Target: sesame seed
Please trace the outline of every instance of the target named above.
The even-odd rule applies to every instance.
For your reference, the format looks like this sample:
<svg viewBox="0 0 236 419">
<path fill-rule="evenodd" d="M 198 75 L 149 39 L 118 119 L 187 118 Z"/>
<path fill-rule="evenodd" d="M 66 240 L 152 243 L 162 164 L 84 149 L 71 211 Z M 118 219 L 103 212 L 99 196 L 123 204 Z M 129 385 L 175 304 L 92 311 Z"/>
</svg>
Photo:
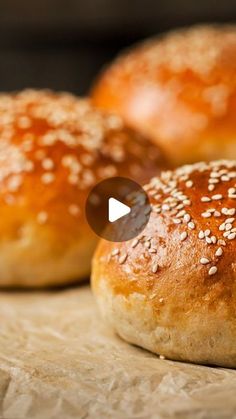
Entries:
<svg viewBox="0 0 236 419">
<path fill-rule="evenodd" d="M 49 170 L 53 169 L 54 165 L 53 161 L 51 160 L 53 159 L 47 158 L 46 158 L 42 160 L 42 166 L 45 170 Z"/>
<path fill-rule="evenodd" d="M 188 236 L 187 232 L 182 232 L 180 236 L 181 241 L 184 241 L 187 237 Z"/>
<path fill-rule="evenodd" d="M 79 205 L 74 204 L 70 204 L 68 208 L 69 213 L 74 216 L 78 215 L 80 211 L 80 210 L 78 206 Z"/>
<path fill-rule="evenodd" d="M 120 250 L 116 248 L 117 249 L 113 249 L 111 253 L 112 256 L 115 256 L 119 254 Z"/>
<path fill-rule="evenodd" d="M 210 198 L 213 199 L 214 201 L 218 201 L 223 198 L 223 195 L 219 194 L 215 194 L 217 195 L 214 195 Z"/>
<path fill-rule="evenodd" d="M 201 202 L 210 202 L 211 200 L 212 199 L 206 196 L 205 196 L 201 198 Z"/>
<path fill-rule="evenodd" d="M 55 175 L 53 173 L 47 172 L 48 173 L 44 173 L 41 177 L 42 183 L 47 184 L 48 184 L 53 182 L 55 178 Z"/>
<path fill-rule="evenodd" d="M 215 266 L 213 266 L 209 269 L 208 274 L 211 276 L 217 273 L 217 267 Z"/>
<path fill-rule="evenodd" d="M 48 216 L 47 212 L 43 211 L 42 211 L 40 212 L 39 212 L 37 216 L 37 220 L 39 224 L 43 224 L 47 221 L 48 217 Z"/>
<path fill-rule="evenodd" d="M 208 258 L 204 258 L 204 257 L 200 259 L 200 263 L 204 265 L 210 263 L 210 262 Z"/>
<path fill-rule="evenodd" d="M 126 260 L 128 255 L 126 253 L 122 255 L 121 255 L 118 260 L 119 264 L 123 264 Z"/>
<path fill-rule="evenodd" d="M 154 262 L 152 266 L 152 272 L 155 273 L 157 272 L 158 268 L 158 263 L 156 262 Z"/>
<path fill-rule="evenodd" d="M 223 252 L 222 248 L 220 247 L 216 250 L 215 255 L 215 256 L 219 257 L 222 256 Z"/>
<path fill-rule="evenodd" d="M 186 187 L 189 188 L 191 188 L 193 185 L 193 181 L 189 180 L 186 182 Z"/>
<path fill-rule="evenodd" d="M 134 248 L 138 245 L 139 241 L 136 237 L 132 242 L 131 245 L 132 248 Z"/>
</svg>

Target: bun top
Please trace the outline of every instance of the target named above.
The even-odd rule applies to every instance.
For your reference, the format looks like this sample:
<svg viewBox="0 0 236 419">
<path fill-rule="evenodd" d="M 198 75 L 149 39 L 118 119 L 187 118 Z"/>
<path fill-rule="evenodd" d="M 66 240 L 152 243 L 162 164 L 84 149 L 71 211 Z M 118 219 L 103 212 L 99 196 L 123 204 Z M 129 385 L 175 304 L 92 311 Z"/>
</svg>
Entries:
<svg viewBox="0 0 236 419">
<path fill-rule="evenodd" d="M 128 294 L 136 292 L 152 298 L 158 304 L 166 298 L 177 304 L 180 300 L 189 305 L 190 310 L 192 304 L 210 304 L 214 306 L 221 299 L 232 299 L 232 307 L 235 307 L 236 287 L 236 161 L 218 161 L 210 163 L 201 163 L 185 166 L 173 171 L 163 172 L 160 177 L 153 178 L 145 188 L 148 194 L 152 208 L 149 222 L 142 234 L 132 241 L 113 244 L 101 240 L 94 259 L 94 264 L 103 263 L 104 278 L 108 277 L 115 293 L 120 294 Z M 94 276 L 94 286 L 99 278 Z"/>
<path fill-rule="evenodd" d="M 172 32 L 160 38 L 148 40 L 120 56 L 104 73 L 94 87 L 92 94 L 94 103 L 103 108 L 115 111 L 123 116 L 127 123 L 161 144 L 168 156 L 175 164 L 220 158 L 231 158 L 232 154 L 236 157 L 235 137 L 236 87 L 236 31 L 235 26 L 225 26 L 199 26 Z"/>
<path fill-rule="evenodd" d="M 77 234 L 77 230 L 83 228 L 83 224 L 78 223 L 78 218 L 83 214 L 85 201 L 89 191 L 95 183 L 105 178 L 119 175 L 129 177 L 141 182 L 152 173 L 164 162 L 158 149 L 133 131 L 124 127 L 121 118 L 114 115 L 102 113 L 91 106 L 90 102 L 64 93 L 59 94 L 48 91 L 38 91 L 28 90 L 14 94 L 0 94 L 0 206 L 1 210 L 0 231 L 1 237 L 13 230 L 24 221 L 32 219 L 38 223 L 53 225 L 67 233 Z"/>
</svg>

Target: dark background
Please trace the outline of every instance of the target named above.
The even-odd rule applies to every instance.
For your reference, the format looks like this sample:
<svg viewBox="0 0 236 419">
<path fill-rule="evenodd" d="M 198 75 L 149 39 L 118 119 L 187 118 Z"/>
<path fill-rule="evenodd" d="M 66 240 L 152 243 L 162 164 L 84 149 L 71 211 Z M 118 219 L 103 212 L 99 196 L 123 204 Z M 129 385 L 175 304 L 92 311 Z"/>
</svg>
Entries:
<svg viewBox="0 0 236 419">
<path fill-rule="evenodd" d="M 58 90 L 66 90 L 80 94 L 86 93 L 91 82 L 100 68 L 117 54 L 119 50 L 140 39 L 173 28 L 201 22 L 232 22 L 236 20 L 236 0 L 220 1 L 216 0 L 93 0 L 0 0 L 0 91 L 21 89 L 27 87 L 46 87 Z"/>
</svg>

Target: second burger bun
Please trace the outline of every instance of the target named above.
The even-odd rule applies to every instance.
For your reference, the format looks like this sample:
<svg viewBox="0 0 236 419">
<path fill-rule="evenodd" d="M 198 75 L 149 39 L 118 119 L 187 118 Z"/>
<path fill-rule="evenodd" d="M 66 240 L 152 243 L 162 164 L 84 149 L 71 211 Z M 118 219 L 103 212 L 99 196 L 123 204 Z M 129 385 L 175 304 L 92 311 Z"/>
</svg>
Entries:
<svg viewBox="0 0 236 419">
<path fill-rule="evenodd" d="M 85 278 L 89 274 L 91 257 L 97 241 L 86 220 L 84 212 L 86 199 L 91 188 L 102 179 L 114 176 L 124 176 L 142 182 L 164 163 L 162 156 L 158 149 L 142 137 L 131 130 L 125 128 L 120 117 L 98 111 L 86 100 L 79 99 L 69 94 L 60 94 L 47 91 L 37 91 L 29 90 L 14 94 L 0 94 L 0 277 L 0 286 L 29 286 L 58 285 Z"/>
<path fill-rule="evenodd" d="M 235 122 L 236 106 L 236 26 L 198 26 L 188 29 L 177 30 L 161 37 L 149 40 L 138 45 L 125 52 L 108 67 L 94 85 L 92 95 L 94 103 L 100 107 L 114 111 L 121 115 L 128 124 L 161 145 L 174 165 L 205 160 L 212 160 L 222 158 L 236 158 L 236 126 Z"/>
<path fill-rule="evenodd" d="M 144 231 L 133 240 L 120 243 L 113 243 L 102 240 L 97 249 L 93 261 L 92 284 L 101 312 L 117 333 L 127 341 L 170 359 L 206 364 L 212 364 L 236 368 L 236 161 L 218 161 L 209 164 L 203 163 L 181 167 L 175 171 L 163 172 L 160 177 L 153 178 L 145 188 L 148 194 L 152 208 L 149 221 Z"/>
</svg>

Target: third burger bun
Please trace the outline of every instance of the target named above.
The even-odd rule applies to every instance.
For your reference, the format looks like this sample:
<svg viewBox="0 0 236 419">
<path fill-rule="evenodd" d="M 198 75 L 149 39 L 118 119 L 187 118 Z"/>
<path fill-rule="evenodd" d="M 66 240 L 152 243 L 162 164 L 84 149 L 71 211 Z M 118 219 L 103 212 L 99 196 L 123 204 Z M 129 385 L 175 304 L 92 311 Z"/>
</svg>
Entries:
<svg viewBox="0 0 236 419">
<path fill-rule="evenodd" d="M 137 46 L 120 56 L 99 78 L 92 91 L 93 102 L 102 108 L 114 111 L 122 115 L 126 122 L 161 145 L 166 152 L 172 163 L 176 165 L 204 160 L 208 161 L 221 158 L 236 158 L 236 126 L 235 122 L 236 106 L 236 26 L 201 26 L 176 31 L 159 38 L 149 40 Z"/>
<path fill-rule="evenodd" d="M 232 367 L 236 367 L 236 176 L 236 161 L 218 161 L 209 164 L 203 163 L 181 167 L 175 171 L 163 172 L 160 177 L 153 178 L 145 188 L 148 194 L 152 208 L 149 222 L 144 231 L 133 240 L 120 243 L 113 243 L 102 240 L 98 247 L 93 261 L 92 284 L 101 312 L 117 333 L 126 340 L 170 359 Z"/>
</svg>

